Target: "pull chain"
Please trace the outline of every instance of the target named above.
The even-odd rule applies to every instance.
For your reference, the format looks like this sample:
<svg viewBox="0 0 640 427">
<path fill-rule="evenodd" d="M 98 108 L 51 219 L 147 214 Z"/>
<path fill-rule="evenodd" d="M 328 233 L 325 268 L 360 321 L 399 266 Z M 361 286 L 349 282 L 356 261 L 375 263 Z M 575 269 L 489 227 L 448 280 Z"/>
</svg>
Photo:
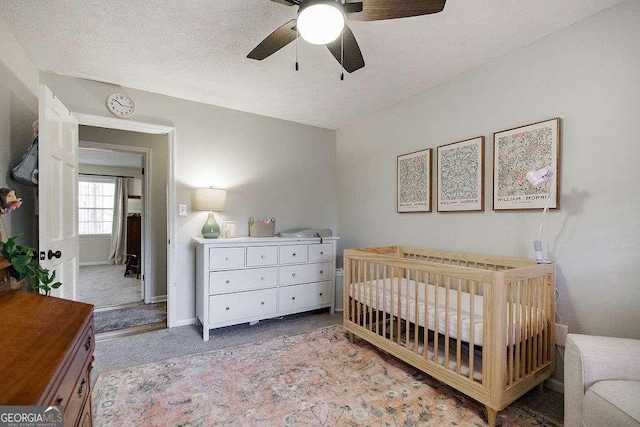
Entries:
<svg viewBox="0 0 640 427">
<path fill-rule="evenodd" d="M 341 82 L 342 81 L 344 81 L 344 28 L 341 34 L 341 63 L 342 69 L 340 77 Z"/>
<path fill-rule="evenodd" d="M 298 71 L 299 71 L 298 54 L 298 37 L 299 39 L 298 29 L 296 25 L 296 34 L 295 53 L 296 57 L 295 66 L 295 70 Z"/>
</svg>

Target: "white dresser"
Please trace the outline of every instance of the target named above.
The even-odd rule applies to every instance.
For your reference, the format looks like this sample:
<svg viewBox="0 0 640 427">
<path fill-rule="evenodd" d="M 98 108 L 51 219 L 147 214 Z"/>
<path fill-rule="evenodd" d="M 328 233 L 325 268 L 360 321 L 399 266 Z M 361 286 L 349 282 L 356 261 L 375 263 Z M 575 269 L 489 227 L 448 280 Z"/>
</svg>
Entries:
<svg viewBox="0 0 640 427">
<path fill-rule="evenodd" d="M 334 309 L 336 237 L 304 239 L 274 238 L 247 238 L 217 239 L 193 238 L 196 243 L 196 312 L 198 321 L 202 324 L 204 341 L 209 340 L 209 331 L 215 328 L 265 319 L 322 308 L 330 308 L 332 314 Z"/>
</svg>

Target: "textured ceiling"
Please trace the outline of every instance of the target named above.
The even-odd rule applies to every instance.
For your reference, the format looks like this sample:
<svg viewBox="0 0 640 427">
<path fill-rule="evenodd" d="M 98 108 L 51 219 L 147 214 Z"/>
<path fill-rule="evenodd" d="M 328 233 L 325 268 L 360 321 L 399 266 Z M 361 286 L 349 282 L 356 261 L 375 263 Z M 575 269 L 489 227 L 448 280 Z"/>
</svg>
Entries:
<svg viewBox="0 0 640 427">
<path fill-rule="evenodd" d="M 442 14 L 375 22 L 349 22 L 364 55 L 366 67 L 346 76 L 345 81 L 339 81 L 340 67 L 325 47 L 298 42 L 299 72 L 294 71 L 295 42 L 263 61 L 247 60 L 246 54 L 276 28 L 294 17 L 297 9 L 267 0 L 165 0 L 143 1 L 117 0 L 1 0 L 0 14 L 39 69 L 71 76 L 86 78 L 326 128 L 335 129 L 394 104 L 616 4 L 623 0 L 449 0 Z"/>
<path fill-rule="evenodd" d="M 112 151 L 108 151 L 86 148 L 79 148 L 78 153 L 78 160 L 79 164 L 99 166 L 106 166 L 126 168 L 140 168 L 142 165 L 142 156 L 137 154 Z"/>
</svg>

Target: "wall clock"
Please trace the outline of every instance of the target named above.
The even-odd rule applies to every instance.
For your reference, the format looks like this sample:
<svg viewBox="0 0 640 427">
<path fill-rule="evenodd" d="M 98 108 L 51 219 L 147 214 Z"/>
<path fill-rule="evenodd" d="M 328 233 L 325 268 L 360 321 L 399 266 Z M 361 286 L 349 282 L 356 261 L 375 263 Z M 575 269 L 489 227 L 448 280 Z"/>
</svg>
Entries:
<svg viewBox="0 0 640 427">
<path fill-rule="evenodd" d="M 131 117 L 135 113 L 136 107 L 134 102 L 129 96 L 119 93 L 115 93 L 110 95 L 107 99 L 107 106 L 111 113 L 119 117 L 126 118 Z"/>
</svg>

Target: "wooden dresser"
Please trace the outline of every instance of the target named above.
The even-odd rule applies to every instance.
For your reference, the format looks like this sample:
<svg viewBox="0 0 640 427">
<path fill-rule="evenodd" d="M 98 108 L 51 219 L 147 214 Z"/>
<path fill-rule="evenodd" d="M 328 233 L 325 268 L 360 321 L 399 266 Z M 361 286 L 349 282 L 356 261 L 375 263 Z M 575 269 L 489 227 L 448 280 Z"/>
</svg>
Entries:
<svg viewBox="0 0 640 427">
<path fill-rule="evenodd" d="M 0 291 L 0 366 L 2 370 L 0 377 L 0 405 L 28 405 L 49 406 L 62 405 L 64 409 L 64 426 L 92 426 L 90 372 L 92 367 L 94 346 L 94 325 L 92 305 L 16 290 Z M 7 272 L 0 271 L 0 277 Z"/>
</svg>

